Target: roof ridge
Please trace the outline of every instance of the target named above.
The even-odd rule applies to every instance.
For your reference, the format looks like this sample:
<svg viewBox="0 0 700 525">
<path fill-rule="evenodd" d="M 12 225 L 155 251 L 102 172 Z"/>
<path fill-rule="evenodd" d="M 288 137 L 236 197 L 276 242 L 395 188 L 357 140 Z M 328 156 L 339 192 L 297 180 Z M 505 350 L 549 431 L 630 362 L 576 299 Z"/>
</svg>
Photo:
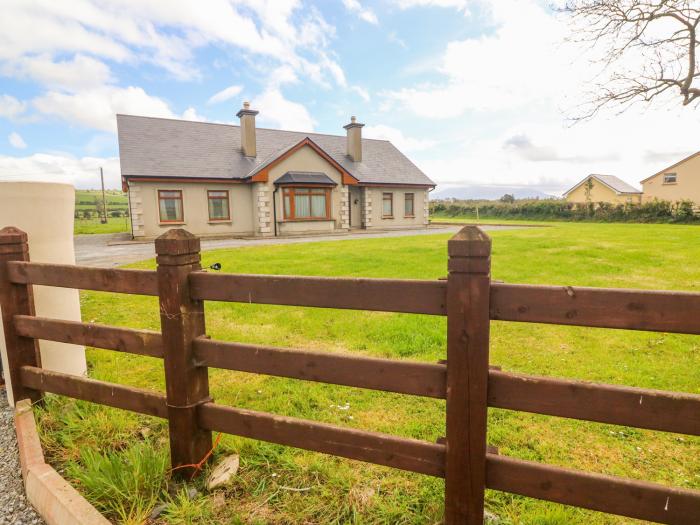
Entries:
<svg viewBox="0 0 700 525">
<path fill-rule="evenodd" d="M 150 119 L 189 123 L 214 125 L 240 128 L 240 125 L 221 122 L 217 122 L 194 120 L 190 120 L 167 117 L 162 117 L 121 113 L 117 113 L 114 115 L 119 116 Z M 340 138 L 345 138 L 345 136 L 341 134 L 323 133 L 312 131 L 298 131 L 256 126 L 256 130 L 261 130 L 285 133 L 308 134 Z M 380 139 L 363 137 L 362 140 L 382 142 L 392 142 L 388 139 Z"/>
</svg>

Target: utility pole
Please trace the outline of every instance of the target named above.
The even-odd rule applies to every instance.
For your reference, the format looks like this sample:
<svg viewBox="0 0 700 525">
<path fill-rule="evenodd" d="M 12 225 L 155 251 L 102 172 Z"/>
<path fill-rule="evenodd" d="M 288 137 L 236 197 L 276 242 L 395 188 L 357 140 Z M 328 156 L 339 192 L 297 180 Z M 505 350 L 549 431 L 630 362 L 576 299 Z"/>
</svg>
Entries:
<svg viewBox="0 0 700 525">
<path fill-rule="evenodd" d="M 103 211 L 103 215 L 101 221 L 102 225 L 107 223 L 107 212 L 105 195 L 104 178 L 103 173 L 103 169 L 104 168 L 100 167 L 101 187 L 102 195 Z"/>
</svg>

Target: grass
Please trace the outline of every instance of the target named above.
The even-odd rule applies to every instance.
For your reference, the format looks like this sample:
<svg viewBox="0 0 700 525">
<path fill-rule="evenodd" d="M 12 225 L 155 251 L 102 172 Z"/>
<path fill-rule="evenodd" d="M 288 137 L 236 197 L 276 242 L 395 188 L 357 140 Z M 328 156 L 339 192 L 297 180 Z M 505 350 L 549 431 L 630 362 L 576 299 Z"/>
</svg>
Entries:
<svg viewBox="0 0 700 525">
<path fill-rule="evenodd" d="M 228 488 L 190 500 L 175 489 L 160 488 L 160 500 L 173 502 L 160 523 L 346 523 L 411 524 L 439 522 L 442 514 L 443 482 L 437 479 L 225 435 L 215 456 L 236 452 L 242 457 L 239 474 Z M 493 231 L 493 277 L 508 282 L 696 291 L 700 281 L 698 226 L 665 225 L 551 223 L 551 227 Z M 696 336 L 496 322 L 492 326 L 491 360 L 506 370 L 700 394 L 700 339 Z M 504 455 L 695 489 L 700 488 L 700 438 L 498 410 L 489 411 L 489 439 Z M 445 357 L 445 319 L 439 317 L 239 304 L 206 303 L 207 331 L 214 338 L 315 350 L 434 361 Z M 434 441 L 444 434 L 444 405 L 442 401 L 211 369 L 211 395 L 220 403 Z M 368 239 L 257 247 L 206 252 L 203 265 L 221 262 L 224 272 L 435 279 L 446 274 L 446 234 L 386 239 Z M 166 424 L 158 419 L 54 397 L 39 420 L 47 457 L 60 468 L 68 468 L 72 478 L 81 480 L 103 460 L 85 454 L 91 449 L 111 462 L 115 457 L 127 468 L 133 468 L 132 447 L 156 443 L 155 450 L 165 450 Z M 486 506 L 507 524 L 627 524 L 631 520 L 490 491 Z M 81 294 L 83 320 L 140 328 L 159 329 L 156 299 L 90 292 Z M 91 377 L 163 391 L 162 363 L 155 359 L 90 349 L 88 355 Z M 116 509 L 108 515 L 119 522 Z M 152 261 L 134 266 L 154 267 Z M 82 483 L 78 486 L 95 501 Z"/>
<path fill-rule="evenodd" d="M 114 233 L 131 232 L 131 227 L 129 221 L 131 219 L 123 217 L 117 218 L 108 217 L 107 224 L 102 224 L 100 218 L 82 219 L 75 219 L 74 224 L 74 234 L 78 235 L 87 234 L 99 234 Z"/>
</svg>

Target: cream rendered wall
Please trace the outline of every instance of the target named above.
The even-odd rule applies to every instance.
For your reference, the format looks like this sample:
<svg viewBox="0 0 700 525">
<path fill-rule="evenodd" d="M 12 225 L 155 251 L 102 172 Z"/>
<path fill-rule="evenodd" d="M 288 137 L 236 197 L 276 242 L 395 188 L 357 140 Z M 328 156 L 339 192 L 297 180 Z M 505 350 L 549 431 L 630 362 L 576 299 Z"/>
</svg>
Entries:
<svg viewBox="0 0 700 525">
<path fill-rule="evenodd" d="M 136 207 L 140 206 L 139 214 L 141 218 L 138 231 L 134 225 L 134 235 L 139 237 L 154 238 L 172 228 L 183 228 L 196 235 L 203 236 L 234 235 L 244 235 L 249 236 L 254 234 L 253 205 L 253 190 L 250 184 L 189 183 L 158 183 L 129 181 L 132 213 Z M 160 223 L 158 200 L 158 190 L 182 190 L 184 223 Z M 210 190 L 229 190 L 230 221 L 209 221 L 207 193 Z M 140 200 L 140 204 L 135 203 L 135 195 Z"/>
<path fill-rule="evenodd" d="M 281 188 L 275 193 L 276 213 L 278 228 L 278 234 L 297 234 L 330 232 L 349 229 L 347 210 L 348 204 L 348 198 L 346 189 L 342 183 L 342 176 L 332 165 L 309 146 L 305 146 L 274 166 L 270 170 L 267 184 L 271 195 L 275 189 L 274 182 L 289 171 L 323 172 L 338 185 L 331 190 L 331 221 L 286 221 L 284 218 L 282 192 Z"/>
<path fill-rule="evenodd" d="M 690 200 L 700 205 L 700 155 L 697 155 L 681 164 L 656 175 L 647 181 L 642 183 L 643 191 L 643 199 L 645 202 L 652 201 L 656 199 L 674 202 L 684 200 Z M 663 176 L 667 173 L 677 173 L 677 182 L 670 184 L 663 184 Z"/>
<path fill-rule="evenodd" d="M 378 229 L 388 229 L 427 226 L 426 207 L 428 203 L 427 198 L 427 191 L 422 188 L 398 187 L 365 187 L 365 201 L 370 203 L 366 216 L 370 219 L 367 224 L 367 228 Z M 393 218 L 386 218 L 382 217 L 383 207 L 383 193 L 393 193 Z M 404 195 L 407 193 L 414 193 L 414 217 L 404 217 Z"/>
<path fill-rule="evenodd" d="M 566 196 L 567 202 L 580 203 L 593 202 L 591 203 L 603 202 L 617 204 L 633 203 L 636 204 L 640 203 L 641 195 L 637 194 L 618 194 L 607 186 L 594 179 L 593 178 L 589 201 L 586 195 L 586 183 L 582 184 Z"/>
</svg>

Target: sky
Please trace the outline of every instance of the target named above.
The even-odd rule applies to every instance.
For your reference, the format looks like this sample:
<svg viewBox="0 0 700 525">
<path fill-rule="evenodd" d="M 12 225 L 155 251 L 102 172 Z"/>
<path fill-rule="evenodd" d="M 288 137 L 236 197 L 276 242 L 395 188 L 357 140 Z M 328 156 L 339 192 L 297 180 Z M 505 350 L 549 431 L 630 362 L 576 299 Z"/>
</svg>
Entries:
<svg viewBox="0 0 700 525">
<path fill-rule="evenodd" d="M 3 0 L 3 15 L 0 19 L 0 180 L 42 180 L 68 182 L 80 188 L 99 188 L 99 166 L 104 168 L 108 188 L 121 186 L 115 113 L 121 113 L 237 124 L 236 113 L 246 99 L 260 112 L 256 122 L 263 127 L 342 134 L 352 114 L 365 124 L 364 137 L 390 139 L 443 189 L 465 185 L 523 186 L 558 195 L 590 173 L 615 174 L 632 185 L 700 148 L 700 110 L 685 108 L 672 99 L 653 107 L 636 106 L 623 113 L 608 111 L 589 121 L 573 125 L 569 117 L 576 114 L 598 70 L 589 60 L 591 51 L 565 41 L 569 28 L 566 18 L 550 9 L 551 0 L 272 0 Z"/>
</svg>

